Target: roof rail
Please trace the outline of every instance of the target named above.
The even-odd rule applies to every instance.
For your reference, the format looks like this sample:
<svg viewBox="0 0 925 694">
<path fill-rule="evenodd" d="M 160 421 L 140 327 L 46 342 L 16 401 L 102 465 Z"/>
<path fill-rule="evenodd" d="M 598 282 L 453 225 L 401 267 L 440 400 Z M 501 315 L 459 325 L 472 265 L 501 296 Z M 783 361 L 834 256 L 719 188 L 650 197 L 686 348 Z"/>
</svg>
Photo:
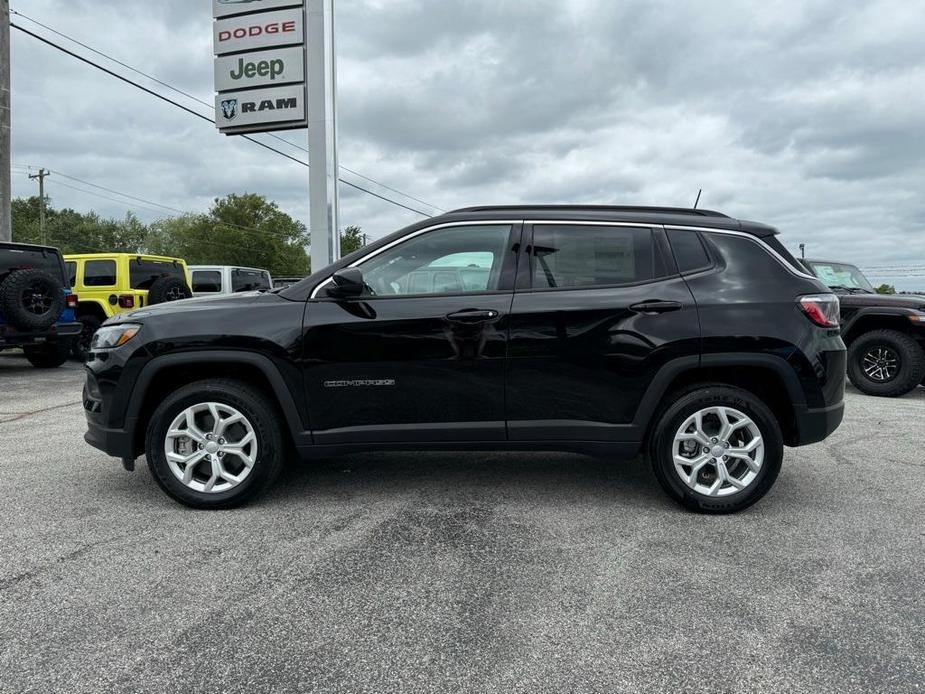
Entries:
<svg viewBox="0 0 925 694">
<path fill-rule="evenodd" d="M 479 206 L 463 208 L 454 210 L 447 214 L 473 212 L 508 211 L 539 211 L 576 210 L 610 212 L 631 212 L 698 216 L 728 218 L 728 215 L 713 210 L 654 206 L 585 205 L 496 205 L 494 206 Z"/>
</svg>

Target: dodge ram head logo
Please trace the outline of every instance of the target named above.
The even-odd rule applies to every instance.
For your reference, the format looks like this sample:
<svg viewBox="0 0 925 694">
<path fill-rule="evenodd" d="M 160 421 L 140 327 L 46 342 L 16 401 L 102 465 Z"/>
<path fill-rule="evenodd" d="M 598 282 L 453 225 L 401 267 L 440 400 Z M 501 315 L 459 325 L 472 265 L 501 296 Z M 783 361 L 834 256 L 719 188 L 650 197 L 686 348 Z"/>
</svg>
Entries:
<svg viewBox="0 0 925 694">
<path fill-rule="evenodd" d="M 233 120 L 237 115 L 237 109 L 238 99 L 229 99 L 221 102 L 221 108 L 223 116 L 227 120 Z"/>
</svg>

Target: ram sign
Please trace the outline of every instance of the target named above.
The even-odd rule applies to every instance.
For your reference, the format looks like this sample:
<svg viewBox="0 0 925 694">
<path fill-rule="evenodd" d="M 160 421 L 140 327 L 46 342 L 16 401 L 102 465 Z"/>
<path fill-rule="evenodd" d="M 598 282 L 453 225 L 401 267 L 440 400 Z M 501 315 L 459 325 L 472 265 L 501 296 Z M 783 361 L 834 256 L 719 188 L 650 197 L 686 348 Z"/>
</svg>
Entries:
<svg viewBox="0 0 925 694">
<path fill-rule="evenodd" d="M 286 87 L 223 93 L 216 96 L 217 125 L 222 129 L 231 129 L 261 125 L 270 125 L 291 122 L 305 122 L 305 90 L 301 84 Z"/>
<path fill-rule="evenodd" d="M 305 9 L 302 2 L 290 0 L 213 0 L 214 17 L 213 34 L 215 59 L 216 125 L 225 134 L 238 134 L 306 127 L 306 101 Z"/>
</svg>

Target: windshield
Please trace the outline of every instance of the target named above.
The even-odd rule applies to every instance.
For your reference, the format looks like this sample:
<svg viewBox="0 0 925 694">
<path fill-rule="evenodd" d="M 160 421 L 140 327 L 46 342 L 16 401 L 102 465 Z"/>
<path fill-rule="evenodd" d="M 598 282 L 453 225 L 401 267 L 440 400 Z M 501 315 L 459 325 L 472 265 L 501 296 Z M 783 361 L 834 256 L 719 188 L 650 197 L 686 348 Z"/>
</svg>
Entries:
<svg viewBox="0 0 925 694">
<path fill-rule="evenodd" d="M 849 289 L 861 289 L 867 291 L 874 292 L 873 286 L 859 269 L 852 265 L 840 263 L 830 263 L 810 261 L 808 263 L 818 278 L 831 288 L 842 287 Z"/>
</svg>

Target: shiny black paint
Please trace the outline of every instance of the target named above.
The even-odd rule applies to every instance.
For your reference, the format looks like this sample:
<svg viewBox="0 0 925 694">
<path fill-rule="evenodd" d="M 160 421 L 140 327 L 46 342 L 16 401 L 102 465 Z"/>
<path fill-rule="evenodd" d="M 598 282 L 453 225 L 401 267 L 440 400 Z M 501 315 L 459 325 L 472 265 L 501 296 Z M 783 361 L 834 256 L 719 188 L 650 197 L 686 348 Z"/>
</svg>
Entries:
<svg viewBox="0 0 925 694">
<path fill-rule="evenodd" d="M 375 441 L 410 441 L 420 437 L 505 440 L 504 369 L 512 291 L 474 295 L 376 298 L 349 302 L 317 300 L 308 303 L 304 342 L 305 386 L 312 413 L 316 441 L 320 443 L 348 443 L 352 440 Z M 498 317 L 474 323 L 448 317 L 466 310 L 493 311 Z"/>
<path fill-rule="evenodd" d="M 802 295 L 828 293 L 828 288 L 815 278 L 796 276 L 779 263 L 767 262 L 767 252 L 752 238 L 705 232 L 703 237 L 716 262 L 714 269 L 688 276 L 687 281 L 697 301 L 703 337 L 703 354 L 746 353 L 767 355 L 785 361 L 800 380 L 802 394 L 794 401 L 816 409 L 840 400 L 845 378 L 844 363 L 845 348 L 838 331 L 816 327 L 801 312 L 796 300 Z"/>
<path fill-rule="evenodd" d="M 150 307 L 108 322 L 141 322 L 143 329 L 131 344 L 91 360 L 85 398 L 89 426 L 88 441 L 114 455 L 129 458 L 140 453 L 144 395 L 159 383 L 170 387 L 172 369 L 186 366 L 194 373 L 235 375 L 235 369 L 256 368 L 267 376 L 298 450 L 305 455 L 371 448 L 496 448 L 592 450 L 630 456 L 639 449 L 653 415 L 675 379 L 701 370 L 764 368 L 785 383 L 800 419 L 794 445 L 826 437 L 840 421 L 844 373 L 844 346 L 837 332 L 816 328 L 796 307 L 798 295 L 826 291 L 818 281 L 797 276 L 749 238 L 702 233 L 716 260 L 713 268 L 682 277 L 674 270 L 658 281 L 625 287 L 532 291 L 523 269 L 524 243 L 515 235 L 501 290 L 495 292 L 417 297 L 330 298 L 324 292 L 310 299 L 332 268 L 280 293 L 197 299 Z M 667 301 L 673 310 L 651 313 L 638 304 Z M 512 218 L 500 213 L 472 218 L 472 222 Z M 608 216 L 595 210 L 576 217 L 598 221 Z M 466 311 L 491 311 L 475 321 L 466 318 Z M 736 220 L 706 220 L 736 230 Z M 670 254 L 665 235 L 659 231 L 661 252 Z M 768 228 L 755 225 L 756 237 Z"/>
<path fill-rule="evenodd" d="M 616 425 L 632 423 L 641 401 L 658 371 L 674 359 L 699 355 L 699 328 L 693 299 L 685 281 L 676 277 L 636 286 L 613 288 L 518 292 L 513 303 L 508 370 L 508 413 L 510 437 L 515 440 L 534 439 L 571 439 L 602 440 L 622 439 L 627 433 Z M 631 310 L 629 306 L 648 301 L 671 301 L 682 305 L 680 310 L 649 315 Z"/>
</svg>

